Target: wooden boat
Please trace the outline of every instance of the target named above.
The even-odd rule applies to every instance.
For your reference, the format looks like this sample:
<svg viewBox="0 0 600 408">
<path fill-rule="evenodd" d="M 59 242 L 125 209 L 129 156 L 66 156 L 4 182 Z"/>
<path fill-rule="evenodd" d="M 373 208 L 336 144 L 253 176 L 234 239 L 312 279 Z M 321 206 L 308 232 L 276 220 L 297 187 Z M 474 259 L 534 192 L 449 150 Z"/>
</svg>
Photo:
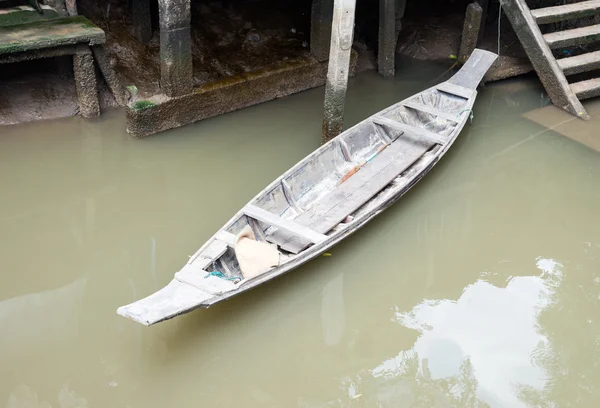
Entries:
<svg viewBox="0 0 600 408">
<path fill-rule="evenodd" d="M 258 286 L 291 270 L 319 255 L 358 229 L 395 202 L 427 173 L 449 149 L 471 115 L 479 83 L 497 57 L 494 53 L 477 49 L 457 73 L 448 80 L 397 103 L 362 121 L 319 148 L 275 180 L 237 213 L 193 255 L 167 286 L 143 299 L 118 309 L 116 313 L 146 325 L 152 325 L 200 307 L 207 307 Z"/>
</svg>

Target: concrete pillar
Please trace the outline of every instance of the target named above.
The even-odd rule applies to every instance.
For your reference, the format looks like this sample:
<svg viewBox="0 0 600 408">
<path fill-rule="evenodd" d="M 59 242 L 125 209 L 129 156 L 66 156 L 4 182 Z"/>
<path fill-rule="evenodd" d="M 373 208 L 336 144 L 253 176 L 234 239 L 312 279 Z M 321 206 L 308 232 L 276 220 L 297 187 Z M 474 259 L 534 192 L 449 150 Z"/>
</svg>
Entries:
<svg viewBox="0 0 600 408">
<path fill-rule="evenodd" d="M 73 58 L 74 75 L 78 97 L 80 108 L 80 113 L 84 118 L 88 118 L 100 115 L 100 110 L 97 87 L 96 76 L 93 57 L 89 49 L 87 53 L 75 54 Z"/>
<path fill-rule="evenodd" d="M 325 115 L 322 130 L 322 142 L 324 143 L 330 140 L 339 134 L 343 128 L 343 120 L 345 97 L 350 66 L 350 59 L 353 40 L 356 0 L 334 0 L 334 5 L 331 41 L 330 48 L 328 69 L 325 94 Z"/>
<path fill-rule="evenodd" d="M 479 36 L 483 11 L 481 7 L 476 1 L 467 6 L 466 16 L 465 18 L 458 58 L 460 63 L 464 63 L 475 49 L 476 48 Z"/>
<path fill-rule="evenodd" d="M 159 0 L 160 32 L 161 89 L 168 96 L 178 96 L 190 93 L 193 87 L 190 24 L 190 0 Z"/>
<path fill-rule="evenodd" d="M 312 0 L 311 17 L 310 48 L 311 53 L 319 62 L 326 61 L 329 57 L 329 53 L 331 37 L 333 10 L 333 0 Z"/>
<path fill-rule="evenodd" d="M 136 39 L 142 43 L 146 43 L 150 41 L 152 37 L 152 21 L 150 0 L 132 0 L 131 6 L 133 29 Z"/>
<path fill-rule="evenodd" d="M 103 76 L 108 86 L 119 106 L 126 106 L 128 102 L 129 98 L 128 94 L 119 79 L 114 68 L 116 61 L 109 61 L 109 60 L 102 45 L 96 45 L 92 47 L 93 54 Z"/>
<path fill-rule="evenodd" d="M 384 76 L 393 76 L 395 71 L 396 30 L 395 26 L 396 22 L 396 15 L 395 8 L 397 0 L 379 0 L 379 24 L 378 47 L 378 72 Z"/>
</svg>

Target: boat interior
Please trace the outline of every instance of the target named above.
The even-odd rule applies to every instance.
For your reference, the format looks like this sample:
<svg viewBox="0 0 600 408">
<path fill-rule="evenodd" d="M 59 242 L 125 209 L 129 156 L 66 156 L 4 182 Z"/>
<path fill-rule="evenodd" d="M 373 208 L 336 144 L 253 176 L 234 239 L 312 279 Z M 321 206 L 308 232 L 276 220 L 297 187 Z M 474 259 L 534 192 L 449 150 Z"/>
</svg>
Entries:
<svg viewBox="0 0 600 408">
<path fill-rule="evenodd" d="M 249 226 L 257 240 L 277 245 L 280 256 L 279 266 L 291 261 L 313 245 L 324 241 L 358 221 L 408 183 L 414 175 L 426 167 L 427 163 L 455 137 L 469 113 L 475 91 L 446 82 L 417 94 L 370 117 L 344 132 L 317 150 L 281 176 L 252 200 L 198 251 L 187 263 L 205 272 L 217 271 L 225 277 L 220 284 L 233 287 L 244 278 L 234 250 L 236 235 Z"/>
</svg>

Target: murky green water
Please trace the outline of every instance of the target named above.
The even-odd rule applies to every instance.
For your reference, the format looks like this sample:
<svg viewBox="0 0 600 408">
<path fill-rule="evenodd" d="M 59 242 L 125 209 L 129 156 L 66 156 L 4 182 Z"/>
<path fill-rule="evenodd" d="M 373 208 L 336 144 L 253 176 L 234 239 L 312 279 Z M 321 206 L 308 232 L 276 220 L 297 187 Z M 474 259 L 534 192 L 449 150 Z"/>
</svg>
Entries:
<svg viewBox="0 0 600 408">
<path fill-rule="evenodd" d="M 0 289 L 0 405 L 8 408 L 151 407 L 597 407 L 600 403 L 600 216 L 600 154 L 520 116 L 544 103 L 536 80 L 521 80 L 492 85 L 480 91 L 473 122 L 434 170 L 398 203 L 323 257 L 262 287 L 221 304 L 148 328 L 116 315 L 116 308 L 161 288 L 201 244 L 261 188 L 316 147 L 320 139 L 323 89 L 317 89 L 142 140 L 135 140 L 124 133 L 124 117 L 113 111 L 94 123 L 76 119 L 3 128 L 0 140 L 0 255 L 2 274 Z M 352 80 L 348 97 L 347 126 L 429 85 L 441 69 L 427 66 L 401 70 L 394 81 L 367 72 Z"/>
</svg>

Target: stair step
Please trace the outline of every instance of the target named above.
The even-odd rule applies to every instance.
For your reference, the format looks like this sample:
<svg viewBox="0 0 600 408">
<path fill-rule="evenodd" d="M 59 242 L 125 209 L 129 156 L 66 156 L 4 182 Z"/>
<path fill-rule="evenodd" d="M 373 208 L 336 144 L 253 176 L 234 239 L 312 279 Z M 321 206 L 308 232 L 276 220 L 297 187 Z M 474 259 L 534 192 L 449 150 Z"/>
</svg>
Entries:
<svg viewBox="0 0 600 408">
<path fill-rule="evenodd" d="M 531 10 L 531 13 L 538 24 L 547 24 L 572 19 L 576 19 L 596 14 L 596 13 L 600 12 L 600 0 L 590 0 L 588 1 L 583 1 L 575 3 L 558 6 L 548 7 Z"/>
<path fill-rule="evenodd" d="M 583 44 L 600 40 L 600 25 L 593 25 L 584 27 L 568 30 L 544 34 L 543 37 L 551 49 L 569 47 L 575 45 Z"/>
<path fill-rule="evenodd" d="M 571 88 L 572 90 L 580 100 L 583 99 L 594 98 L 592 97 L 600 96 L 600 78 L 595 78 L 588 80 L 582 81 L 571 84 Z"/>
<path fill-rule="evenodd" d="M 600 69 L 600 51 L 590 52 L 591 53 L 582 54 L 577 56 L 558 59 L 557 62 L 560 68 L 561 68 L 565 75 L 572 75 L 580 73 L 592 71 L 593 70 Z"/>
</svg>

